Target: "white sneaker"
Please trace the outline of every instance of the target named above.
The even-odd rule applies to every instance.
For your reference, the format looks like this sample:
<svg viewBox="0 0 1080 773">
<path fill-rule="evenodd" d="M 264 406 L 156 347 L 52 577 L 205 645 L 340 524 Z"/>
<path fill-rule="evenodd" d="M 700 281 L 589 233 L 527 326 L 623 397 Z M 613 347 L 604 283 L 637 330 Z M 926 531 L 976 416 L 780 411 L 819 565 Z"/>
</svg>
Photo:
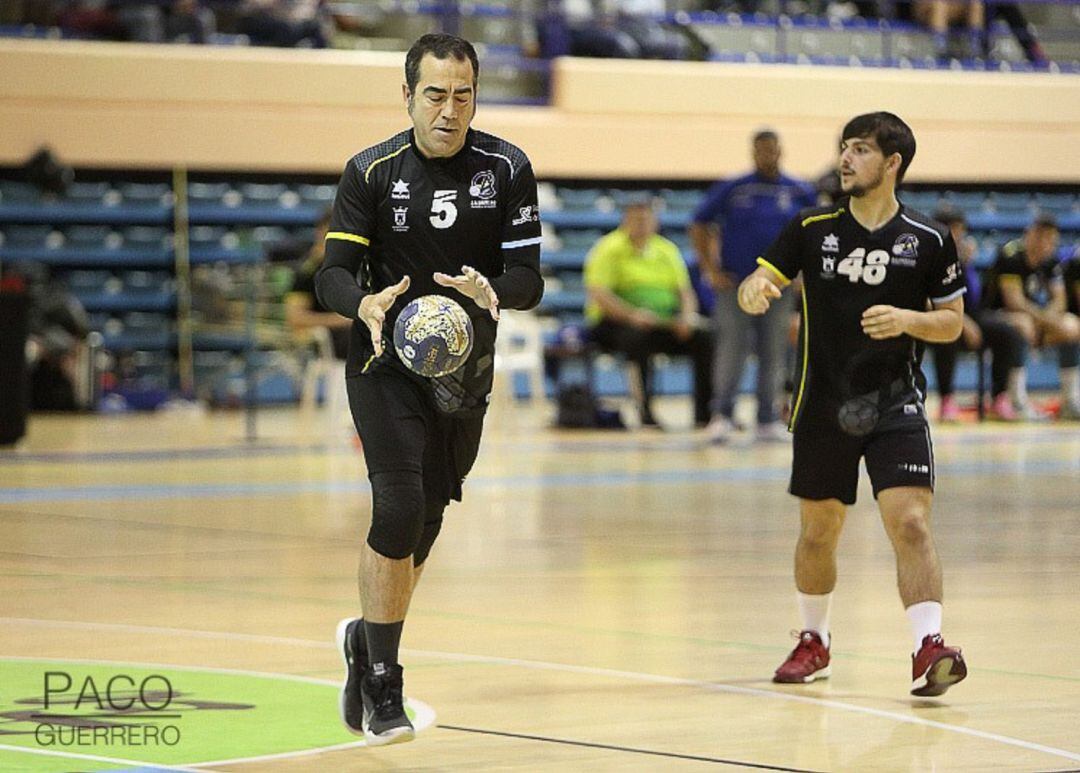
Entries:
<svg viewBox="0 0 1080 773">
<path fill-rule="evenodd" d="M 706 428 L 706 434 L 710 443 L 716 445 L 720 445 L 728 443 L 736 429 L 734 423 L 729 419 L 722 415 L 715 415 Z"/>
<path fill-rule="evenodd" d="M 790 442 L 792 437 L 783 423 L 777 421 L 765 424 L 759 424 L 756 433 L 756 437 L 758 441 L 769 443 L 783 443 Z"/>
</svg>

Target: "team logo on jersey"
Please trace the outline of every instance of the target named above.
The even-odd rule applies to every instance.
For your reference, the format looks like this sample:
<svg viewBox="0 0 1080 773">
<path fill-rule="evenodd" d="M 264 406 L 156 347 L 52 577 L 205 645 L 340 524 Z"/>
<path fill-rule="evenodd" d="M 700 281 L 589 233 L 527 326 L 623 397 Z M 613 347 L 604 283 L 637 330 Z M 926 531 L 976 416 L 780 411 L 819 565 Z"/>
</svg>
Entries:
<svg viewBox="0 0 1080 773">
<path fill-rule="evenodd" d="M 540 218 L 539 207 L 535 205 L 528 206 L 519 208 L 519 216 L 512 221 L 512 226 L 517 226 L 532 222 L 537 222 Z"/>
<path fill-rule="evenodd" d="M 948 285 L 957 280 L 960 274 L 960 266 L 959 262 L 955 262 L 949 265 L 946 270 L 946 275 L 942 282 L 943 285 Z"/>
<path fill-rule="evenodd" d="M 410 199 L 409 183 L 400 178 L 392 184 L 391 198 L 397 200 L 406 200 Z"/>
<path fill-rule="evenodd" d="M 919 240 L 916 235 L 909 233 L 904 233 L 898 237 L 892 248 L 893 255 L 899 257 L 916 258 L 919 244 Z"/>
<path fill-rule="evenodd" d="M 822 267 L 821 278 L 829 280 L 835 278 L 835 257 L 827 256 L 822 256 Z"/>
<path fill-rule="evenodd" d="M 839 252 L 839 239 L 835 234 L 831 233 L 824 237 L 821 247 L 822 252 Z"/>
<path fill-rule="evenodd" d="M 398 232 L 407 232 L 409 229 L 407 222 L 408 207 L 393 207 L 394 222 L 393 231 Z"/>
<path fill-rule="evenodd" d="M 469 193 L 473 198 L 471 202 L 471 208 L 493 208 L 497 205 L 494 199 L 496 195 L 495 174 L 489 170 L 484 170 L 474 175 L 469 188 Z"/>
</svg>

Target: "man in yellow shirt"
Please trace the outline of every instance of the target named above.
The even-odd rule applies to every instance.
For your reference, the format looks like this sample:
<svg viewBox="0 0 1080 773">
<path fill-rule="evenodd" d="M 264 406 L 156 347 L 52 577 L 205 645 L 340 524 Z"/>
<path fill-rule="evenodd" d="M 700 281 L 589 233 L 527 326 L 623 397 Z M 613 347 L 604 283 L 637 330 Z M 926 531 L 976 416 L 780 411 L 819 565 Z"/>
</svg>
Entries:
<svg viewBox="0 0 1080 773">
<path fill-rule="evenodd" d="M 712 351 L 711 335 L 698 314 L 697 298 L 692 287 L 687 268 L 676 244 L 658 234 L 658 223 L 651 197 L 635 198 L 626 205 L 620 227 L 599 240 L 586 257 L 584 279 L 587 292 L 586 319 L 592 330 L 593 339 L 603 348 L 623 353 L 638 366 L 642 381 L 641 422 L 648 427 L 658 425 L 651 411 L 650 356 L 658 353 L 690 355 L 693 361 L 694 379 L 694 420 L 696 426 L 705 426 L 710 418 Z"/>
</svg>

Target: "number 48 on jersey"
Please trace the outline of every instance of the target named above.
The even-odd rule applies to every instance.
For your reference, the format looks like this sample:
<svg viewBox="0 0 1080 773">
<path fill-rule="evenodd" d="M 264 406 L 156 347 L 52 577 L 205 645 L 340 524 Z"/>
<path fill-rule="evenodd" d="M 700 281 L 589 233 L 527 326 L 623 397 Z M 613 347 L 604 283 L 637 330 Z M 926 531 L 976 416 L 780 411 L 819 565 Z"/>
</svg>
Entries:
<svg viewBox="0 0 1080 773">
<path fill-rule="evenodd" d="M 850 282 L 856 283 L 861 280 L 869 285 L 879 285 L 884 281 L 887 271 L 887 266 L 890 260 L 890 256 L 888 252 L 882 249 L 876 249 L 867 253 L 865 249 L 861 247 L 854 250 L 840 262 L 836 270 L 838 274 L 849 277 Z"/>
</svg>

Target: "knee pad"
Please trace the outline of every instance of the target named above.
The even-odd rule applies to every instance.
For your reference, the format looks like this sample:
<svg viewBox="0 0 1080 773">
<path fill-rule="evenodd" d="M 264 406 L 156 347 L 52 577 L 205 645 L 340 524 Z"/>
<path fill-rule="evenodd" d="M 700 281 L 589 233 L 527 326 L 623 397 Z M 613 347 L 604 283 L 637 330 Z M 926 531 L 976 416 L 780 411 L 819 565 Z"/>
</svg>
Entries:
<svg viewBox="0 0 1080 773">
<path fill-rule="evenodd" d="M 396 472 L 375 473 L 370 476 L 372 488 L 373 505 L 372 520 L 367 543 L 375 552 L 387 558 L 398 560 L 409 557 L 415 552 L 424 528 L 425 506 L 422 477 L 419 472 L 394 471 Z"/>
<path fill-rule="evenodd" d="M 435 503 L 429 502 L 426 509 L 422 533 L 413 557 L 414 566 L 418 566 L 424 563 L 441 529 L 443 519 L 442 515 L 446 505 L 442 503 Z"/>
</svg>

